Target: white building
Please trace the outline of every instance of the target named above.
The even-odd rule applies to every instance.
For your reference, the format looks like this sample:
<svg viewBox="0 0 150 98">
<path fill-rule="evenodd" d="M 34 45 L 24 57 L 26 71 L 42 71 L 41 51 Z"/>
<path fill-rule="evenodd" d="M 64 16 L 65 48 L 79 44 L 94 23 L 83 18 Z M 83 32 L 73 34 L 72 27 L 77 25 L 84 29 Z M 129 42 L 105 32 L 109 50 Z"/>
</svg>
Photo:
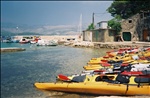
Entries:
<svg viewBox="0 0 150 98">
<path fill-rule="evenodd" d="M 96 29 L 107 29 L 108 27 L 108 23 L 107 22 L 109 21 L 100 21 L 102 22 L 98 22 L 96 26 Z"/>
</svg>

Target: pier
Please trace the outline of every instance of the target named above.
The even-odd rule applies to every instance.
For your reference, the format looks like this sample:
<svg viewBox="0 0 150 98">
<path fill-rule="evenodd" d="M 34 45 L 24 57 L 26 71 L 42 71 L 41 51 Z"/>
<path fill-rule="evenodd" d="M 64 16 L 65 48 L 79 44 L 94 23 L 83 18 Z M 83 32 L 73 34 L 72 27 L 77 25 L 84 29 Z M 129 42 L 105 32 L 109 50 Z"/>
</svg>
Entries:
<svg viewBox="0 0 150 98">
<path fill-rule="evenodd" d="M 13 47 L 9 48 L 1 48 L 1 52 L 14 52 L 21 51 L 25 51 L 27 49 L 22 48 Z"/>
</svg>

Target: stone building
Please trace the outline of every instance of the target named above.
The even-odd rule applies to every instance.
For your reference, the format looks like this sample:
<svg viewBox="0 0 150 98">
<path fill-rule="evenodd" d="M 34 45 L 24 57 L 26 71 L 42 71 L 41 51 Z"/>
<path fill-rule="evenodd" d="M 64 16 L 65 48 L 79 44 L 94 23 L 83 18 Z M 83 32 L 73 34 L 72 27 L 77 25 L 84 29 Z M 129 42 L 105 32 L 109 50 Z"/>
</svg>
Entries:
<svg viewBox="0 0 150 98">
<path fill-rule="evenodd" d="M 150 41 L 150 11 L 144 11 L 142 12 L 137 14 L 127 19 L 123 20 L 122 20 L 121 24 L 122 28 L 121 34 L 123 39 L 125 40 L 123 41 Z"/>
<path fill-rule="evenodd" d="M 93 30 L 83 31 L 83 41 L 98 42 L 114 42 L 115 38 L 114 39 L 115 30 L 109 29 L 95 29 Z"/>
<path fill-rule="evenodd" d="M 115 41 L 115 37 L 114 37 L 116 32 L 115 31 L 115 30 L 108 28 L 107 21 L 102 21 L 98 23 L 97 22 L 96 29 L 92 30 L 87 30 L 83 31 L 82 37 L 83 35 L 83 41 L 98 42 L 111 42 Z"/>
</svg>

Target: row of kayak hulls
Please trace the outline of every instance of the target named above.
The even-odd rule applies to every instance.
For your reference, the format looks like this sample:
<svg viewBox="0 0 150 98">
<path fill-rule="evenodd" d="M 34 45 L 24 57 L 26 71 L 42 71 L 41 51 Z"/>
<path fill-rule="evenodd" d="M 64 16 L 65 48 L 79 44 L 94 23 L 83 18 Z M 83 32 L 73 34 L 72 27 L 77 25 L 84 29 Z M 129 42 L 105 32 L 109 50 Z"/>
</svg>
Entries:
<svg viewBox="0 0 150 98">
<path fill-rule="evenodd" d="M 95 62 L 99 63 L 101 60 L 105 59 L 103 60 L 107 59 L 105 60 L 112 60 L 116 61 L 120 60 L 127 61 L 125 60 L 137 59 L 132 57 L 136 56 L 137 58 L 137 56 L 142 57 L 150 57 L 150 50 L 148 47 L 148 49 L 144 51 L 138 50 L 137 49 L 134 53 L 133 51 L 132 54 L 127 52 L 126 54 L 125 51 L 118 52 L 120 51 L 115 52 L 111 51 L 113 52 L 107 52 L 107 55 L 103 57 L 96 58 L 92 58 L 88 63 L 95 63 L 93 62 L 97 63 Z"/>
<path fill-rule="evenodd" d="M 133 62 L 132 61 L 140 60 L 139 55 L 138 54 L 134 54 L 130 55 L 128 54 L 124 54 L 126 55 L 122 56 L 108 57 L 106 58 L 105 56 L 103 57 L 96 58 L 92 59 L 87 63 L 91 65 L 98 64 L 100 64 L 102 62 L 113 61 L 117 61 L 115 62 L 120 61 L 127 62 L 127 61 L 131 62 L 129 61 Z M 148 56 L 141 56 L 144 57 L 150 57 L 150 52 L 146 52 L 148 53 L 144 53 Z M 137 58 L 137 59 L 136 60 L 136 58 Z"/>
<path fill-rule="evenodd" d="M 104 81 L 102 82 L 118 83 L 127 83 L 129 84 L 140 85 L 138 84 L 143 85 L 149 85 L 150 81 L 150 71 L 147 70 L 143 71 L 129 71 L 131 72 L 126 71 L 119 73 L 114 73 L 114 72 L 112 73 L 100 70 L 94 70 L 92 71 L 88 71 L 80 73 L 82 74 L 77 74 L 69 76 L 64 76 L 66 75 L 59 74 L 56 79 L 59 81 L 66 82 L 85 82 L 83 83 L 90 82 L 100 82 Z"/>
<path fill-rule="evenodd" d="M 129 85 L 119 84 L 115 84 L 104 82 L 96 82 L 90 83 L 92 82 L 86 83 L 67 83 L 63 82 L 65 83 L 35 83 L 35 86 L 39 89 L 47 90 L 58 91 L 70 92 L 79 93 L 95 94 L 102 95 L 150 95 L 150 86 L 147 85 L 138 87 L 137 85 Z"/>
<path fill-rule="evenodd" d="M 63 78 L 64 79 L 59 78 L 55 79 L 58 80 L 54 83 L 36 83 L 34 84 L 38 89 L 54 91 L 70 92 L 77 93 L 82 93 L 104 95 L 150 95 L 150 75 L 148 71 L 148 76 L 144 77 L 134 76 L 127 76 L 130 74 L 125 73 L 128 75 L 121 78 L 118 78 L 119 75 L 122 76 L 119 74 L 112 74 L 111 75 L 109 71 L 108 73 L 110 74 L 106 74 L 107 72 L 102 74 L 101 75 L 101 70 L 100 71 L 100 73 L 96 74 L 91 71 L 91 70 L 100 69 L 113 69 L 114 67 L 110 64 L 115 64 L 113 63 L 107 64 L 109 63 L 106 61 L 113 60 L 116 62 L 122 60 L 124 61 L 120 63 L 128 63 L 128 64 L 132 62 L 132 64 L 136 64 L 140 62 L 144 63 L 145 64 L 149 64 L 149 62 L 147 59 L 146 61 L 139 59 L 141 60 L 136 60 L 135 58 L 138 57 L 134 54 L 125 54 L 123 57 L 122 55 L 118 56 L 116 50 L 114 53 L 110 54 L 111 53 L 110 51 L 108 56 L 107 54 L 105 57 L 96 58 L 92 58 L 88 63 L 87 68 L 92 68 L 88 70 L 90 71 L 86 71 L 84 75 L 82 74 L 68 76 Z M 149 49 L 148 51 L 140 52 L 143 55 L 141 56 L 148 57 L 150 56 L 149 51 L 150 53 Z M 102 65 L 104 64 L 101 64 L 105 62 L 105 66 Z M 136 51 L 137 53 L 137 50 L 133 50 Z M 134 56 L 134 59 L 133 58 L 132 56 Z M 125 66 L 126 68 L 126 65 L 122 65 Z M 99 71 L 95 71 L 98 72 L 99 72 Z"/>
<path fill-rule="evenodd" d="M 147 54 L 147 56 L 143 56 L 143 58 L 144 58 L 146 59 L 140 59 L 139 56 L 139 54 L 126 54 L 122 56 L 109 57 L 107 56 L 106 58 L 106 56 L 98 58 L 91 59 L 87 64 L 89 65 L 87 65 L 82 67 L 86 70 L 90 70 L 99 69 L 103 67 L 107 67 L 105 68 L 109 67 L 110 68 L 110 66 L 108 66 L 109 63 L 110 64 L 114 65 L 117 64 L 117 66 L 119 62 L 120 64 L 120 65 L 125 63 L 128 64 L 126 63 L 133 65 L 133 64 L 142 63 L 146 63 L 146 64 L 150 63 L 150 57 L 150 51 L 146 51 L 143 53 Z M 104 62 L 105 64 L 106 65 L 106 62 L 107 64 L 108 62 L 107 66 L 105 66 L 103 66 L 102 65 Z M 149 58 L 149 59 L 147 59 L 145 58 Z"/>
<path fill-rule="evenodd" d="M 117 64 L 111 64 L 107 63 L 99 64 L 95 65 L 97 64 L 93 65 L 87 65 L 82 67 L 86 70 L 93 70 L 100 69 L 105 68 L 103 69 L 108 69 L 108 68 L 113 70 L 116 69 L 127 66 L 131 66 L 131 71 L 139 70 L 137 71 L 146 70 L 150 70 L 150 62 L 149 61 L 144 63 L 143 64 L 144 60 L 142 63 L 137 63 L 133 64 L 135 63 L 128 64 L 130 63 L 125 63 L 121 64 L 123 63 Z"/>
</svg>

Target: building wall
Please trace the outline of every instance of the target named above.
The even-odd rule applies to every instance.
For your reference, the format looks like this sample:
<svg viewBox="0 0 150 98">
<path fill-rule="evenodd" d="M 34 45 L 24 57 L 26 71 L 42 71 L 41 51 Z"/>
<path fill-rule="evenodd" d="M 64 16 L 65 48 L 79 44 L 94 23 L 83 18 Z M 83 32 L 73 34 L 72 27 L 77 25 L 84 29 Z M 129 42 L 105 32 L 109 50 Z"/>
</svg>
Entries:
<svg viewBox="0 0 150 98">
<path fill-rule="evenodd" d="M 105 33 L 104 39 L 105 37 L 105 42 L 114 42 L 115 38 L 115 31 L 110 29 L 106 29 L 104 35 Z"/>
<path fill-rule="evenodd" d="M 102 22 L 100 28 L 105 28 L 106 30 L 108 26 L 107 22 Z"/>
<path fill-rule="evenodd" d="M 88 30 L 90 31 L 87 31 L 83 32 L 83 41 L 90 41 L 91 43 L 92 39 L 92 31 Z"/>
<path fill-rule="evenodd" d="M 92 33 L 92 40 L 93 38 L 92 42 L 104 42 L 105 38 L 104 40 L 104 32 L 105 34 L 104 30 L 98 30 L 100 29 L 96 30 L 93 30 Z"/>
<path fill-rule="evenodd" d="M 131 34 L 131 41 L 149 41 L 147 40 L 148 36 L 150 39 L 150 11 L 144 11 L 142 12 L 137 14 L 127 19 L 122 21 L 121 23 L 122 29 L 121 34 L 124 39 L 125 36 L 126 35 L 126 37 Z M 126 32 L 129 34 L 125 34 Z M 125 38 L 127 39 L 129 38 Z M 129 33 L 130 31 L 130 34 Z"/>
<path fill-rule="evenodd" d="M 138 38 L 138 34 L 136 30 L 137 23 L 139 18 L 141 17 L 139 16 L 141 15 L 137 14 L 132 17 L 128 19 L 122 21 L 121 24 L 122 29 L 121 32 L 122 37 L 124 37 L 125 34 L 122 33 L 129 32 L 131 33 L 131 41 L 135 40 L 133 41 L 140 40 Z"/>
<path fill-rule="evenodd" d="M 95 29 L 97 30 L 84 31 L 83 37 L 83 41 L 87 41 L 98 42 L 113 42 L 115 38 L 114 36 L 115 32 L 114 30 L 108 29 Z M 87 36 L 88 34 L 88 38 Z"/>
<path fill-rule="evenodd" d="M 102 21 L 98 23 L 97 22 L 96 29 L 102 28 L 100 29 L 107 29 L 108 25 L 107 21 Z"/>
</svg>

